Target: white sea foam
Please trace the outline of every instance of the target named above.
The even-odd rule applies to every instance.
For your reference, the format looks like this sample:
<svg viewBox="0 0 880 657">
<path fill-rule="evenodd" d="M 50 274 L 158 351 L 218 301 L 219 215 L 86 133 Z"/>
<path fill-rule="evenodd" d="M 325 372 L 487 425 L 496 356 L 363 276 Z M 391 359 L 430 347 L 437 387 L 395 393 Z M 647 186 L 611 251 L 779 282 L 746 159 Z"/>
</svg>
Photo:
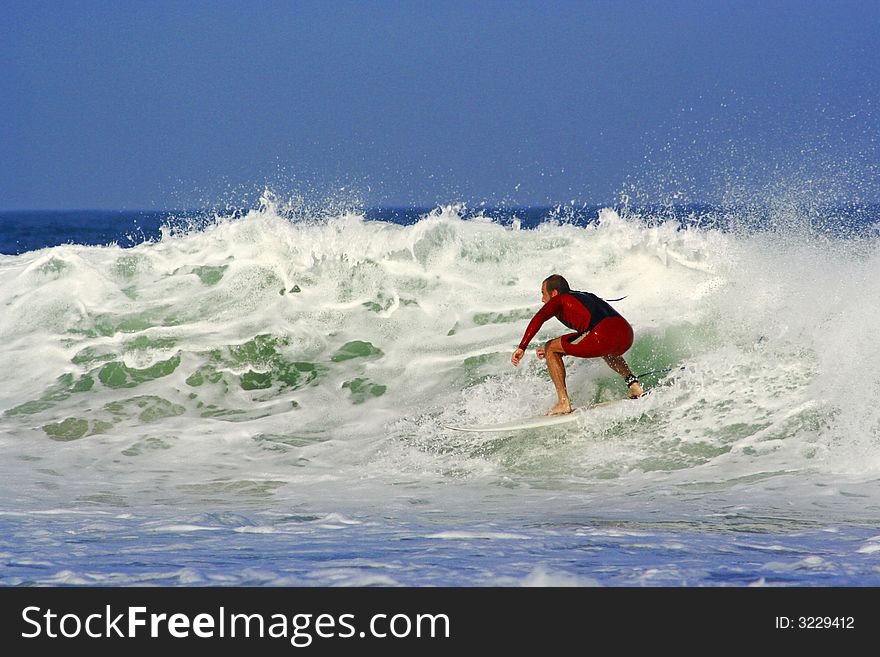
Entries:
<svg viewBox="0 0 880 657">
<path fill-rule="evenodd" d="M 873 537 L 866 540 L 864 544 L 855 551 L 859 553 L 870 554 L 877 552 L 880 552 L 880 536 L 876 536 L 878 537 Z"/>
<path fill-rule="evenodd" d="M 524 535 L 506 532 L 485 532 L 463 531 L 445 531 L 426 536 L 426 538 L 432 539 L 451 540 L 526 540 L 530 537 Z"/>
<path fill-rule="evenodd" d="M 489 221 L 463 219 L 455 207 L 437 209 L 410 227 L 366 220 L 356 214 L 290 220 L 268 199 L 257 211 L 129 249 L 67 245 L 0 259 L 0 362 L 7 375 L 0 379 L 0 446 L 4 451 L 0 484 L 11 511 L 106 509 L 117 515 L 148 504 L 198 509 L 227 504 L 318 509 L 319 524 L 343 528 L 381 507 L 397 514 L 432 509 L 441 513 L 576 509 L 598 496 L 604 510 L 713 497 L 727 505 L 753 499 L 809 517 L 844 507 L 861 513 L 850 493 L 878 477 L 880 454 L 880 352 L 872 335 L 878 316 L 880 250 L 875 241 L 808 240 L 771 233 L 741 234 L 626 218 L 604 209 L 596 226 L 548 222 L 533 230 L 517 230 Z M 656 388 L 650 398 L 596 412 L 578 425 L 517 434 L 457 435 L 440 428 L 447 422 L 485 423 L 542 412 L 554 399 L 544 365 L 531 354 L 514 370 L 508 359 L 540 301 L 540 281 L 553 271 L 566 275 L 573 285 L 611 299 L 635 327 L 636 343 L 626 356 L 635 371 L 673 370 L 645 380 Z M 600 362 L 571 361 L 568 386 L 577 404 L 624 396 L 621 379 Z M 567 330 L 551 320 L 533 344 Z M 200 532 L 199 523 L 172 522 L 165 529 Z M 786 478 L 786 496 L 773 493 L 780 478 Z M 274 531 L 260 524 L 239 531 Z"/>
<path fill-rule="evenodd" d="M 592 578 L 585 577 L 574 575 L 560 571 L 555 571 L 544 566 L 538 566 L 521 580 L 521 585 L 525 587 L 593 587 L 600 586 L 599 582 Z"/>
</svg>

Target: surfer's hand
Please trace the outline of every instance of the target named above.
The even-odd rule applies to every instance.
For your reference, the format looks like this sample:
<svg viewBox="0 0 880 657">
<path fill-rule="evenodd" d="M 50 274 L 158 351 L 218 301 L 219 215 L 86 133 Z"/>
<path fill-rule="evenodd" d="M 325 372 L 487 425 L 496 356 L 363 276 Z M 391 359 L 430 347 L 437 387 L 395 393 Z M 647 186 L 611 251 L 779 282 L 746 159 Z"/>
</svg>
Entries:
<svg viewBox="0 0 880 657">
<path fill-rule="evenodd" d="M 544 359 L 545 357 L 545 349 L 543 348 L 539 348 L 536 350 L 536 354 L 539 359 Z"/>
<path fill-rule="evenodd" d="M 511 361 L 514 366 L 517 366 L 521 360 L 524 354 L 524 349 L 517 348 L 513 353 L 512 358 L 511 356 Z"/>
</svg>

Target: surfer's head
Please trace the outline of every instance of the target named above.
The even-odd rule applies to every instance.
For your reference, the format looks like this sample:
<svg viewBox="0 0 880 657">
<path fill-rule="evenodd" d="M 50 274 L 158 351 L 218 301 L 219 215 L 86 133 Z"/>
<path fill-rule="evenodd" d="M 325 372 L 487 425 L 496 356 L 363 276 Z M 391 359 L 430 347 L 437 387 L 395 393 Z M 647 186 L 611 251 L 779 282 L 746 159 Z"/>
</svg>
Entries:
<svg viewBox="0 0 880 657">
<path fill-rule="evenodd" d="M 560 275 L 554 274 L 545 279 L 542 284 L 542 301 L 545 303 L 555 296 L 554 291 L 558 294 L 563 294 L 571 292 L 570 287 L 566 279 Z"/>
</svg>

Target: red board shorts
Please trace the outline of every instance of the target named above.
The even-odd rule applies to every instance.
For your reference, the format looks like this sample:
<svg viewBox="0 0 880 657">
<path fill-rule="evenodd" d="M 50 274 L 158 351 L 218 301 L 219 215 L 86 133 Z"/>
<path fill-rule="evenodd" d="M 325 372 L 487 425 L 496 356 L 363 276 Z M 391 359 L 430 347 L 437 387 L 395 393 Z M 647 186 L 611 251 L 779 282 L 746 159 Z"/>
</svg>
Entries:
<svg viewBox="0 0 880 657">
<path fill-rule="evenodd" d="M 631 326 L 622 316 L 612 316 L 601 320 L 591 331 L 584 333 L 573 333 L 562 336 L 561 343 L 565 354 L 583 358 L 589 358 L 605 356 L 620 356 L 632 346 L 633 340 L 633 331 Z"/>
</svg>

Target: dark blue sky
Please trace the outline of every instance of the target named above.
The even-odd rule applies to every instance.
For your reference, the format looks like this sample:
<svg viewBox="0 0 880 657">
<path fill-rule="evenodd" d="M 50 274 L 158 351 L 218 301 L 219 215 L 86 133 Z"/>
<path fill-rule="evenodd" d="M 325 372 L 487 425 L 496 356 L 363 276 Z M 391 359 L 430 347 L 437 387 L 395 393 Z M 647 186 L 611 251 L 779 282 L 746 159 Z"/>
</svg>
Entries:
<svg viewBox="0 0 880 657">
<path fill-rule="evenodd" d="M 181 208 L 249 199 L 266 184 L 279 193 L 362 200 L 367 205 L 430 205 L 457 201 L 512 204 L 613 203 L 622 191 L 651 200 L 717 200 L 748 188 L 811 187 L 845 198 L 877 200 L 880 3 L 844 1 L 451 2 L 265 2 L 45 2 L 5 0 L 0 7 L 0 208 Z"/>
</svg>

